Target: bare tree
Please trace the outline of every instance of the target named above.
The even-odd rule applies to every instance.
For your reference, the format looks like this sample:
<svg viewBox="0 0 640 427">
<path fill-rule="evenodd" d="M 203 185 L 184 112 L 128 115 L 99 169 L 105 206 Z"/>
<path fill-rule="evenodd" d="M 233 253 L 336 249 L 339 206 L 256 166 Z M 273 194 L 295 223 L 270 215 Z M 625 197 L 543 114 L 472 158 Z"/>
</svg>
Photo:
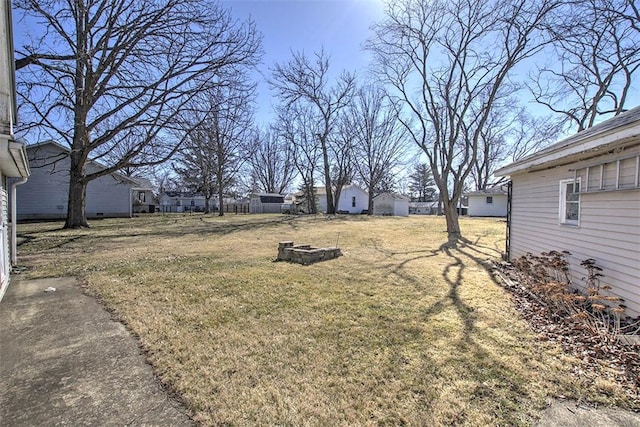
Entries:
<svg viewBox="0 0 640 427">
<path fill-rule="evenodd" d="M 333 192 L 332 196 L 337 209 L 343 187 L 352 183 L 355 174 L 354 149 L 354 145 L 352 129 L 348 127 L 345 117 L 346 110 L 343 110 L 339 115 L 335 129 L 330 135 L 328 144 L 331 180 L 331 185 Z"/>
<path fill-rule="evenodd" d="M 400 120 L 407 129 L 411 138 L 425 154 L 442 197 L 450 244 L 455 244 L 461 237 L 457 208 L 465 183 L 477 160 L 482 134 L 486 129 L 493 107 L 518 89 L 509 79 L 512 70 L 521 62 L 539 52 L 545 41 L 540 30 L 543 18 L 556 6 L 555 0 L 532 2 L 525 0 L 499 0 L 480 2 L 461 0 L 406 0 L 388 5 L 385 20 L 374 27 L 375 35 L 367 44 L 375 56 L 378 76 L 393 89 L 393 94 L 402 104 L 407 114 L 400 116 Z"/>
<path fill-rule="evenodd" d="M 293 157 L 294 150 L 294 146 L 290 145 L 284 137 L 278 133 L 276 129 L 265 130 L 257 131 L 249 155 L 249 163 L 251 176 L 262 192 L 271 193 L 283 194 L 289 189 L 296 175 L 296 170 Z"/>
<path fill-rule="evenodd" d="M 292 157 L 295 167 L 302 182 L 302 193 L 306 204 L 305 211 L 312 214 L 317 213 L 316 194 L 316 175 L 322 160 L 322 150 L 317 136 L 318 130 L 318 123 L 314 113 L 308 104 L 298 102 L 278 107 L 278 133 L 290 146 L 293 150 Z"/>
<path fill-rule="evenodd" d="M 216 73 L 229 66 L 248 65 L 256 63 L 260 54 L 260 38 L 252 22 L 241 23 L 233 20 L 228 12 L 212 1 L 202 0 L 15 0 L 15 6 L 24 16 L 34 18 L 41 26 L 31 26 L 33 45 L 18 48 L 18 86 L 22 102 L 21 117 L 32 117 L 33 121 L 25 126 L 23 133 L 34 135 L 36 131 L 70 146 L 70 182 L 66 228 L 88 227 L 85 215 L 85 197 L 87 184 L 92 180 L 126 167 L 158 164 L 169 158 L 178 147 L 181 140 L 174 131 L 177 117 L 197 94 L 216 86 Z M 111 158 L 108 168 L 90 173 L 86 169 L 87 160 L 114 152 L 115 147 L 123 148 L 120 155 Z"/>
<path fill-rule="evenodd" d="M 193 104 L 206 108 L 204 113 L 198 112 L 195 108 L 181 116 L 180 121 L 191 130 L 180 152 L 179 161 L 176 171 L 182 171 L 181 176 L 190 177 L 196 183 L 196 187 L 205 197 L 205 213 L 209 213 L 209 197 L 217 196 L 220 217 L 224 215 L 223 207 L 224 193 L 238 181 L 238 174 L 249 156 L 247 148 L 255 137 L 253 129 L 253 100 L 255 96 L 255 84 L 249 83 L 246 75 L 240 70 L 236 70 L 224 79 L 215 87 L 201 93 L 193 100 Z"/>
<path fill-rule="evenodd" d="M 532 116 L 525 108 L 518 108 L 516 103 L 510 101 L 502 105 L 495 105 L 480 136 L 477 159 L 470 174 L 475 190 L 482 190 L 505 182 L 508 178 L 504 177 L 496 179 L 493 175 L 494 171 L 506 162 L 515 161 L 555 141 L 563 125 L 551 116 L 537 117 Z"/>
<path fill-rule="evenodd" d="M 352 141 L 353 149 L 354 166 L 360 181 L 364 184 L 369 195 L 368 202 L 368 212 L 370 216 L 373 212 L 373 198 L 390 171 L 402 164 L 410 142 L 407 132 L 398 119 L 400 107 L 398 101 L 389 99 L 384 90 L 370 86 L 360 88 L 346 112 L 342 127 Z"/>
<path fill-rule="evenodd" d="M 285 105 L 303 101 L 311 106 L 317 122 L 317 133 L 315 137 L 319 140 L 322 156 L 322 164 L 327 203 L 327 214 L 335 214 L 336 202 L 331 172 L 330 151 L 331 135 L 334 130 L 339 111 L 349 103 L 354 89 L 355 79 L 353 75 L 344 71 L 339 76 L 335 84 L 331 85 L 329 79 L 329 58 L 322 49 L 312 61 L 302 53 L 293 53 L 292 59 L 284 64 L 276 64 L 272 71 L 273 78 L 270 84 Z"/>
<path fill-rule="evenodd" d="M 201 193 L 205 198 L 204 213 L 207 214 L 211 212 L 210 201 L 217 192 L 217 183 L 215 171 L 217 163 L 214 140 L 215 138 L 215 130 L 203 123 L 199 126 L 190 132 L 181 147 L 176 154 L 176 161 L 172 163 L 173 170 L 177 175 L 182 185 L 191 191 Z"/>
<path fill-rule="evenodd" d="M 636 90 L 632 85 L 640 67 L 640 17 L 636 0 L 586 0 L 582 1 L 567 1 L 550 16 L 548 31 L 556 40 L 548 53 L 551 60 L 548 66 L 538 68 L 531 76 L 532 81 L 529 86 L 537 102 L 563 117 L 564 121 L 581 131 L 594 125 L 598 117 L 616 115 L 626 110 L 631 91 Z"/>
</svg>

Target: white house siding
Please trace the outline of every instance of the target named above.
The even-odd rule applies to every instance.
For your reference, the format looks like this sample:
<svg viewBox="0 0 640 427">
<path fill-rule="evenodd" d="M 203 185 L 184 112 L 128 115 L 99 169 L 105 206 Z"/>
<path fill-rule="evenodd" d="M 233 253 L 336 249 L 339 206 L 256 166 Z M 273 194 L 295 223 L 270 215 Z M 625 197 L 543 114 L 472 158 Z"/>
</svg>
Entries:
<svg viewBox="0 0 640 427">
<path fill-rule="evenodd" d="M 569 258 L 572 280 L 580 286 L 587 272 L 579 265 L 582 260 L 592 257 L 603 270 L 601 283 L 613 285 L 612 293 L 624 299 L 630 315 L 640 315 L 640 190 L 623 190 L 581 194 L 579 226 L 559 225 L 559 181 L 566 179 L 574 179 L 575 170 L 598 163 L 616 160 L 615 154 L 588 161 L 535 172 L 513 174 L 511 178 L 513 183 L 510 259 L 522 256 L 528 252 L 535 254 L 552 250 L 568 250 L 572 254 Z M 640 147 L 636 146 L 630 150 L 625 150 L 625 157 L 640 154 Z M 583 183 L 587 178 L 580 174 Z"/>
<path fill-rule="evenodd" d="M 407 199 L 398 199 L 395 201 L 394 210 L 394 215 L 399 216 L 408 216 L 409 214 L 409 200 Z"/>
<path fill-rule="evenodd" d="M 70 161 L 68 157 L 54 157 L 62 155 L 60 149 L 54 145 L 45 144 L 31 149 L 27 146 L 31 168 L 31 176 L 26 183 L 17 187 L 17 216 L 19 220 L 26 219 L 61 219 L 66 217 L 68 204 L 68 193 Z M 131 188 L 133 184 L 116 178 L 112 175 L 107 175 L 91 181 L 87 184 L 86 205 L 86 217 L 131 217 Z M 87 168 L 87 173 L 94 172 L 96 167 L 89 164 Z M 55 164 L 52 159 L 59 159 Z"/>
<path fill-rule="evenodd" d="M 373 215 L 393 215 L 394 209 L 394 200 L 392 196 L 388 194 L 381 194 L 374 198 L 373 211 Z"/>
<path fill-rule="evenodd" d="M 347 185 L 341 188 L 340 197 L 336 205 L 336 211 L 348 212 L 351 214 L 359 214 L 368 209 L 368 193 L 356 185 Z M 327 209 L 326 193 L 322 186 L 317 192 L 316 197 L 318 212 L 322 212 L 326 213 Z M 354 207 L 353 205 L 353 197 L 357 199 Z"/>
<path fill-rule="evenodd" d="M 359 214 L 368 209 L 368 193 L 356 185 L 349 185 L 342 188 L 336 210 L 339 211 L 347 211 L 352 214 Z M 353 199 L 355 196 L 355 206 L 353 206 Z M 326 195 L 325 197 L 325 207 L 326 205 Z"/>
<path fill-rule="evenodd" d="M 468 212 L 469 216 L 480 217 L 504 217 L 507 213 L 507 194 L 494 194 L 486 193 L 488 194 L 476 195 L 469 194 L 468 199 Z M 492 203 L 487 203 L 487 197 L 492 197 Z"/>
<path fill-rule="evenodd" d="M 374 197 L 374 204 L 373 215 L 380 215 L 408 216 L 409 212 L 409 199 L 401 196 L 395 196 L 388 193 L 384 193 Z"/>
<path fill-rule="evenodd" d="M 130 217 L 132 213 L 132 207 L 131 192 L 132 184 L 115 178 L 115 175 L 107 175 L 88 182 L 86 198 L 86 213 L 87 217 Z M 92 172 L 90 167 L 88 167 L 88 173 Z"/>
<path fill-rule="evenodd" d="M 5 182 L 6 184 L 6 179 L 0 172 L 0 181 L 2 185 L 0 189 L 0 301 L 3 297 L 9 284 L 11 264 L 10 258 L 9 239 L 8 208 L 8 197 Z"/>
</svg>

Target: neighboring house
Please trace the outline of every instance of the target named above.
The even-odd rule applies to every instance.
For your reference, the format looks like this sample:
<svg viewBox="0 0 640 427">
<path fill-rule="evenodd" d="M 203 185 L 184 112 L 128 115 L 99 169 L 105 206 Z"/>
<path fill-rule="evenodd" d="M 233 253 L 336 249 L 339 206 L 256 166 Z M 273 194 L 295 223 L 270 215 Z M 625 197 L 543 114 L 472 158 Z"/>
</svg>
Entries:
<svg viewBox="0 0 640 427">
<path fill-rule="evenodd" d="M 16 227 L 15 214 L 10 228 L 8 220 L 9 190 L 11 194 L 11 207 L 16 206 L 16 186 L 24 183 L 31 173 L 24 144 L 15 141 L 13 133 L 17 112 L 16 103 L 12 25 L 11 12 L 11 3 L 3 0 L 0 4 L 0 145 L 0 302 L 3 297 L 9 284 L 11 267 L 17 261 L 16 250 Z M 8 181 L 10 177 L 20 179 L 9 187 Z"/>
<path fill-rule="evenodd" d="M 172 191 L 166 191 L 161 194 L 159 198 L 160 208 L 161 212 L 166 213 L 197 212 L 204 212 L 205 204 L 205 197 L 201 193 Z M 217 197 L 212 197 L 209 201 L 211 211 L 217 210 Z"/>
<path fill-rule="evenodd" d="M 132 188 L 133 213 L 154 213 L 159 202 L 154 193 L 153 189 L 153 185 L 149 179 L 134 177 L 133 179 L 138 183 L 138 187 Z"/>
<path fill-rule="evenodd" d="M 32 219 L 61 219 L 66 218 L 68 206 L 69 172 L 70 164 L 69 149 L 53 141 L 47 141 L 25 147 L 31 167 L 31 176 L 28 182 L 18 187 L 17 214 L 17 220 Z M 133 212 L 133 197 L 134 191 L 151 191 L 135 179 L 127 177 L 119 173 L 114 172 L 88 182 L 86 193 L 85 210 L 87 218 L 114 217 L 131 217 Z M 85 167 L 88 174 L 104 169 L 105 167 L 95 161 L 89 161 Z"/>
<path fill-rule="evenodd" d="M 401 216 L 409 216 L 409 198 L 400 194 L 388 193 L 382 193 L 374 197 L 373 202 L 373 214 L 376 215 Z"/>
<path fill-rule="evenodd" d="M 439 211 L 438 207 L 439 201 L 431 201 L 427 202 L 409 202 L 409 214 L 428 215 L 437 215 Z"/>
<path fill-rule="evenodd" d="M 624 299 L 628 315 L 640 315 L 640 106 L 563 140 L 534 154 L 498 170 L 496 176 L 510 176 L 512 183 L 512 195 L 507 240 L 507 255 L 511 260 L 529 252 L 536 254 L 552 250 L 569 251 L 570 273 L 573 281 L 580 286 L 587 272 L 579 265 L 582 260 L 592 258 L 603 269 L 601 282 L 612 286 L 612 293 Z"/>
<path fill-rule="evenodd" d="M 506 186 L 497 186 L 495 187 L 464 194 L 468 199 L 468 215 L 472 217 L 506 217 L 507 213 L 507 190 Z"/>
<path fill-rule="evenodd" d="M 339 213 L 360 214 L 368 210 L 368 193 L 357 185 L 351 184 L 342 187 L 339 199 L 336 205 L 336 212 Z M 319 212 L 327 213 L 326 187 L 317 187 L 316 192 L 316 199 Z"/>
<path fill-rule="evenodd" d="M 250 195 L 249 208 L 250 213 L 282 213 L 285 202 L 285 196 L 274 193 L 260 193 Z"/>
</svg>

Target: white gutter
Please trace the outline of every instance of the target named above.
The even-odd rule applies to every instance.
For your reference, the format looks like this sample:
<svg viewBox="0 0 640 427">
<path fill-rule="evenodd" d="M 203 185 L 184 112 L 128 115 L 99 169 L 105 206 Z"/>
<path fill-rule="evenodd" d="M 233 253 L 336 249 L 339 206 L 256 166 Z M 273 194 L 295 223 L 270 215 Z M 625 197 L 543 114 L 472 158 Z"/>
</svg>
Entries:
<svg viewBox="0 0 640 427">
<path fill-rule="evenodd" d="M 21 180 L 16 182 L 11 185 L 11 241 L 10 239 L 11 247 L 11 265 L 16 267 L 17 263 L 17 194 L 16 187 L 23 184 L 27 182 L 28 177 L 23 177 Z"/>
<path fill-rule="evenodd" d="M 614 147 L 618 144 L 626 142 L 633 138 L 637 138 L 640 134 L 640 124 L 634 123 L 625 129 L 611 129 L 608 134 L 595 134 L 589 137 L 583 139 L 579 139 L 574 143 L 569 144 L 542 150 L 521 160 L 508 165 L 499 169 L 494 172 L 494 176 L 502 176 L 511 175 L 517 172 L 534 169 L 549 164 L 578 155 L 590 152 L 596 153 L 600 149 L 604 150 L 610 147 Z"/>
</svg>

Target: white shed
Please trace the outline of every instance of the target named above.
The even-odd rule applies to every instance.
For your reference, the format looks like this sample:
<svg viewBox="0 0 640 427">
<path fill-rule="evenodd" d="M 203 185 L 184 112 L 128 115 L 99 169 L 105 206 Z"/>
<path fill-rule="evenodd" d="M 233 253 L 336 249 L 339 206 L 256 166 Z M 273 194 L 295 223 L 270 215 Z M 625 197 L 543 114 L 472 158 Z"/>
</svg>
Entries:
<svg viewBox="0 0 640 427">
<path fill-rule="evenodd" d="M 637 317 L 640 313 L 640 106 L 576 134 L 519 161 L 499 169 L 495 175 L 512 177 L 512 197 L 507 240 L 510 244 L 507 250 L 509 259 L 517 258 L 529 252 L 536 254 L 553 250 L 569 250 L 570 273 L 574 283 L 581 284 L 586 272 L 580 265 L 581 260 L 592 258 L 603 269 L 601 282 L 612 286 L 611 293 L 624 299 L 628 314 Z"/>
<path fill-rule="evenodd" d="M 368 193 L 358 186 L 354 184 L 350 184 L 342 187 L 338 202 L 336 204 L 336 212 L 339 213 L 360 214 L 368 209 Z M 318 211 L 326 213 L 327 209 L 326 196 L 326 191 L 325 187 L 318 187 L 316 191 L 316 196 L 318 207 Z"/>
<path fill-rule="evenodd" d="M 472 217 L 506 217 L 507 213 L 507 190 L 506 186 L 497 186 L 495 187 L 464 194 L 468 197 L 468 215 Z"/>
<path fill-rule="evenodd" d="M 250 195 L 249 208 L 250 213 L 282 213 L 284 202 L 285 204 L 285 196 L 277 193 L 260 193 Z"/>
<path fill-rule="evenodd" d="M 70 165 L 69 154 L 69 149 L 53 141 L 47 141 L 31 145 L 26 147 L 28 159 L 31 166 L 31 176 L 28 182 L 18 187 L 17 214 L 17 219 L 62 219 L 66 217 L 68 206 L 69 172 Z M 133 192 L 143 190 L 139 182 L 134 179 L 118 173 L 112 173 L 90 181 L 87 186 L 86 197 L 86 218 L 115 217 L 132 217 Z M 88 174 L 105 167 L 96 162 L 91 161 L 86 165 Z"/>
<path fill-rule="evenodd" d="M 374 197 L 373 202 L 373 214 L 376 215 L 401 216 L 409 216 L 409 198 L 400 194 L 390 193 L 382 193 Z"/>
</svg>

